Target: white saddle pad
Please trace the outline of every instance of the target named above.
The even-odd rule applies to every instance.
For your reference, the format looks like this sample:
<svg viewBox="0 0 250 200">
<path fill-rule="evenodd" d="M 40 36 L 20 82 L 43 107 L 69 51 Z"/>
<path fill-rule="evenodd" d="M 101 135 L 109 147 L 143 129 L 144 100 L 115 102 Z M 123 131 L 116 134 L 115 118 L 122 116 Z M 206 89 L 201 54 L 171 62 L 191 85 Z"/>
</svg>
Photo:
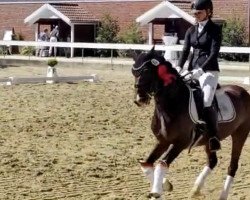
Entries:
<svg viewBox="0 0 250 200">
<path fill-rule="evenodd" d="M 216 96 L 218 103 L 219 110 L 218 115 L 218 123 L 224 123 L 233 121 L 235 119 L 236 115 L 235 109 L 233 104 L 230 98 L 225 92 L 218 90 L 216 92 Z M 188 86 L 190 92 L 189 107 L 189 111 L 190 117 L 194 123 L 204 123 L 203 121 L 199 120 L 199 119 L 195 102 L 192 89 Z"/>
</svg>

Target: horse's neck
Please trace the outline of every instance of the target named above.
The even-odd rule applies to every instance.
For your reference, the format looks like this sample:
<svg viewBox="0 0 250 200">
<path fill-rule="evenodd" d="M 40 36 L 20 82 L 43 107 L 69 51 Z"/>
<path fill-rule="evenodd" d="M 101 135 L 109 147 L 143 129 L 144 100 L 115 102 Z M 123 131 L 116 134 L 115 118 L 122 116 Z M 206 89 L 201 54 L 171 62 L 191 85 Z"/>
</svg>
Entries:
<svg viewBox="0 0 250 200">
<path fill-rule="evenodd" d="M 171 86 L 167 87 L 163 87 L 163 89 L 161 91 L 155 98 L 157 109 L 160 111 L 164 111 L 170 118 L 174 118 L 183 113 L 187 112 L 188 107 L 189 95 L 189 91 L 186 85 L 184 83 L 182 84 L 178 84 Z"/>
</svg>

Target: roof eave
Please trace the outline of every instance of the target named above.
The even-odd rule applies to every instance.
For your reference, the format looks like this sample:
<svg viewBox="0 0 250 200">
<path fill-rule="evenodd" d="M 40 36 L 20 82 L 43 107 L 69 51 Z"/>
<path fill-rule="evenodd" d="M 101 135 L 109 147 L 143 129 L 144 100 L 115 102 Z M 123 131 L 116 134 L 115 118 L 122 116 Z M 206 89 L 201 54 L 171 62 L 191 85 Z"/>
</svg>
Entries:
<svg viewBox="0 0 250 200">
<path fill-rule="evenodd" d="M 167 1 L 164 1 L 157 5 L 153 8 L 149 10 L 142 15 L 137 18 L 136 21 L 138 23 L 142 25 L 145 25 L 153 21 L 156 16 L 158 17 L 156 18 L 167 18 L 171 15 L 173 14 L 180 17 L 181 18 L 185 19 L 187 21 L 192 24 L 195 24 L 195 20 L 193 16 L 190 15 L 184 11 L 173 4 Z M 166 15 L 170 12 L 169 16 Z M 169 12 L 166 12 L 167 11 Z"/>
<path fill-rule="evenodd" d="M 24 19 L 24 23 L 27 24 L 31 25 L 35 23 L 41 18 L 44 18 L 44 16 L 42 17 L 42 13 L 46 12 L 46 11 L 48 12 L 49 11 L 55 14 L 55 16 L 61 19 L 69 25 L 71 25 L 71 23 L 70 19 L 59 11 L 49 4 L 44 4 L 44 5 L 40 7 L 40 8 L 35 11 L 30 15 Z M 47 17 L 47 18 L 51 18 L 51 15 Z"/>
</svg>

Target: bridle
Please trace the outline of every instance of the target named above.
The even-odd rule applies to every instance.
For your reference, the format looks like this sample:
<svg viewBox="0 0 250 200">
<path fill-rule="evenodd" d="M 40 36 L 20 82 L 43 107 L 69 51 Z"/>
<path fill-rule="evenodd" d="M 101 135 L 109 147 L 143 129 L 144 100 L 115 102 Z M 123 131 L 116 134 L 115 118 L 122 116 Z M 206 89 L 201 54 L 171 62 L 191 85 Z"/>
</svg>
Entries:
<svg viewBox="0 0 250 200">
<path fill-rule="evenodd" d="M 148 60 L 144 62 L 138 67 L 136 69 L 133 64 L 132 71 L 132 72 L 135 77 L 139 77 L 141 74 L 141 73 L 145 68 L 147 63 L 148 63 L 152 60 Z"/>
<path fill-rule="evenodd" d="M 140 77 L 143 71 L 147 66 L 148 63 L 150 63 L 154 66 L 156 67 L 157 66 L 161 63 L 155 59 L 150 59 L 142 63 L 139 67 L 135 68 L 133 65 L 132 70 L 133 75 L 137 78 L 141 78 Z M 150 99 L 157 94 L 160 90 L 161 89 L 157 88 L 155 84 L 151 84 L 149 92 L 146 92 L 146 93 Z M 139 89 L 138 88 L 137 84 L 134 85 L 135 89 Z"/>
</svg>

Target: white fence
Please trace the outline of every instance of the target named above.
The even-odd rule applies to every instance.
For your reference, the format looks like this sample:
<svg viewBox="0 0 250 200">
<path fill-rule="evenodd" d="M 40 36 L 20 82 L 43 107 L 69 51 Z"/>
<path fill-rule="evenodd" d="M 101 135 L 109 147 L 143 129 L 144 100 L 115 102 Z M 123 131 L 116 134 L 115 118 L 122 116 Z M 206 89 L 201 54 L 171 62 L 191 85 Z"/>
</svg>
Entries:
<svg viewBox="0 0 250 200">
<path fill-rule="evenodd" d="M 81 43 L 77 42 L 73 43 L 65 42 L 47 42 L 25 41 L 1 41 L 0 39 L 0 46 L 32 46 L 36 47 L 43 46 L 49 47 L 52 46 L 54 47 L 69 48 L 71 49 L 71 56 L 73 56 L 74 48 L 85 49 L 107 49 L 111 50 L 111 64 L 113 64 L 113 54 L 113 50 L 149 50 L 151 49 L 153 45 L 141 44 L 130 44 L 108 43 Z M 250 58 L 249 60 L 249 65 L 246 70 L 246 68 L 244 68 L 243 76 L 236 76 L 232 75 L 228 76 L 221 76 L 221 80 L 230 81 L 234 81 L 243 83 L 248 84 L 250 83 Z M 239 53 L 248 54 L 250 57 L 250 47 L 228 47 L 222 46 L 220 52 L 223 53 Z M 155 45 L 155 50 L 162 51 L 182 51 L 183 46 L 181 45 L 165 46 L 167 45 Z M 233 69 L 229 69 L 233 72 L 236 72 L 240 70 L 239 68 L 235 68 Z"/>
<path fill-rule="evenodd" d="M 51 47 L 49 46 L 58 47 L 71 48 L 92 49 L 97 49 L 124 50 L 150 50 L 152 47 L 152 45 L 144 44 L 130 44 L 110 43 L 82 43 L 76 42 L 72 43 L 66 42 L 46 42 L 26 41 L 6 41 L 0 40 L 0 46 L 32 46 L 36 47 L 37 46 L 44 46 Z M 241 53 L 250 54 L 250 47 L 230 47 L 222 46 L 220 52 L 225 53 Z M 183 47 L 182 45 L 174 45 L 170 46 L 162 45 L 155 45 L 155 50 L 163 51 L 167 50 L 176 51 L 181 51 Z"/>
</svg>

